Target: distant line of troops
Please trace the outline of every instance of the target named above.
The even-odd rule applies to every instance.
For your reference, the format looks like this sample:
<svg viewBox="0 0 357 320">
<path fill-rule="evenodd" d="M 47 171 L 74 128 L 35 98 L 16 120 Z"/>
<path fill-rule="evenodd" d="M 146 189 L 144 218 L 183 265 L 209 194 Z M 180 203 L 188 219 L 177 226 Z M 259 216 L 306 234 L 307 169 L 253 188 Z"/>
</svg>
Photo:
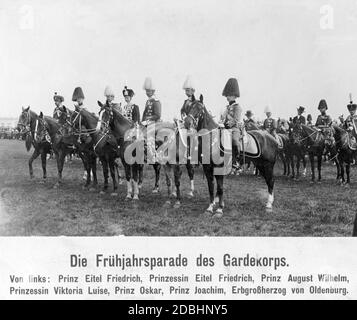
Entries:
<svg viewBox="0 0 357 320">
<path fill-rule="evenodd" d="M 120 104 L 114 103 L 115 93 L 108 85 L 105 89 L 104 94 L 106 98 L 105 108 L 115 108 L 125 117 L 134 123 L 139 123 L 146 125 L 155 122 L 161 121 L 161 103 L 155 94 L 156 87 L 151 78 L 147 77 L 144 82 L 143 88 L 148 98 L 146 102 L 145 107 L 141 121 L 140 120 L 140 111 L 138 106 L 132 102 L 134 91 L 126 86 L 122 92 L 126 103 L 122 108 Z M 239 139 L 245 126 L 247 128 L 253 124 L 258 125 L 253 118 L 253 114 L 249 109 L 245 114 L 246 118 L 244 120 L 243 109 L 236 101 L 240 94 L 237 78 L 230 78 L 227 82 L 221 94 L 227 98 L 228 103 L 220 117 L 220 125 L 224 127 L 232 130 L 233 149 L 237 148 L 239 144 Z M 319 102 L 318 109 L 321 113 L 318 117 L 315 124 L 312 123 L 312 118 L 310 114 L 305 118 L 303 115 L 305 108 L 301 106 L 297 109 L 297 114 L 294 118 L 289 120 L 294 124 L 303 124 L 321 129 L 329 127 L 333 123 L 332 118 L 327 114 L 328 106 L 324 99 Z M 189 75 L 183 84 L 183 88 L 187 97 L 181 109 L 181 118 L 183 119 L 189 114 L 192 104 L 196 101 L 195 94 L 195 86 L 192 79 Z M 347 106 L 350 115 L 344 120 L 342 115 L 340 118 L 340 126 L 349 132 L 353 131 L 355 127 L 357 105 L 351 101 Z M 271 109 L 267 106 L 264 111 L 267 117 L 262 124 L 262 129 L 266 130 L 276 138 L 279 121 L 273 118 Z M 78 87 L 73 91 L 72 100 L 77 106 L 82 107 L 85 99 L 82 89 Z M 58 118 L 58 112 L 63 110 L 64 97 L 55 92 L 54 99 L 55 103 L 54 118 Z M 238 153 L 238 150 L 233 151 Z"/>
</svg>

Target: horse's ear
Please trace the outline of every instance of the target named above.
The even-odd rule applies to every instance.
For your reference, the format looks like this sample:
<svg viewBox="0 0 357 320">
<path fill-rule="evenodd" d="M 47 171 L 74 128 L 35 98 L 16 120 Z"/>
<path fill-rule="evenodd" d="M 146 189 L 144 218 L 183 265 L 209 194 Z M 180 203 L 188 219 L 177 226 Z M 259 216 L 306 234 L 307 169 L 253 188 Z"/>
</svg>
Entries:
<svg viewBox="0 0 357 320">
<path fill-rule="evenodd" d="M 64 105 L 63 107 L 63 111 L 66 112 L 67 112 L 67 109 Z"/>
<path fill-rule="evenodd" d="M 26 109 L 24 108 L 23 107 L 23 111 L 27 111 L 25 112 L 29 111 L 30 107 L 29 105 Z"/>
<path fill-rule="evenodd" d="M 103 106 L 104 106 L 102 102 L 98 100 L 97 102 L 100 107 L 103 108 Z"/>
<path fill-rule="evenodd" d="M 204 95 L 200 94 L 200 98 L 199 99 L 202 104 L 203 102 L 203 96 Z"/>
<path fill-rule="evenodd" d="M 43 112 L 41 110 L 39 117 L 39 118 L 43 119 L 44 115 L 43 117 Z"/>
</svg>

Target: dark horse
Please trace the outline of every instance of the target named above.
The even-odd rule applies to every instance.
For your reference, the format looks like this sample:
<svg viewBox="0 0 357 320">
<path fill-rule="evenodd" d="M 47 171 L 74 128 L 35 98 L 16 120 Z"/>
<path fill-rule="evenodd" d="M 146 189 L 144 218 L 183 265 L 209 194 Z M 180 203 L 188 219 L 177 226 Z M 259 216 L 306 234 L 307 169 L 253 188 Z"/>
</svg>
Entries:
<svg viewBox="0 0 357 320">
<path fill-rule="evenodd" d="M 91 171 L 93 176 L 93 185 L 91 190 L 94 190 L 97 185 L 96 164 L 96 157 L 93 150 L 93 139 L 88 135 L 96 130 L 97 118 L 93 115 L 83 108 L 72 112 L 66 108 L 64 106 L 57 120 L 50 117 L 44 117 L 39 123 L 38 129 L 39 135 L 44 135 L 45 131 L 49 134 L 53 149 L 56 156 L 58 175 L 58 180 L 54 187 L 57 188 L 62 182 L 62 174 L 66 155 L 71 153 L 75 149 L 82 161 L 87 174 L 87 179 L 84 188 L 89 188 L 91 181 Z"/>
<path fill-rule="evenodd" d="M 336 125 L 333 125 L 333 134 L 335 142 L 337 153 L 337 159 L 336 164 L 338 167 L 338 171 L 340 174 L 341 184 L 345 184 L 350 185 L 350 167 L 353 162 L 356 155 L 357 150 L 356 150 L 350 146 L 350 140 L 349 133 L 343 129 Z M 345 180 L 344 169 L 344 163 L 346 171 L 347 181 Z"/>
<path fill-rule="evenodd" d="M 301 138 L 301 128 L 297 127 L 294 125 L 290 123 L 289 132 L 289 136 L 288 153 L 290 160 L 292 174 L 290 178 L 297 179 L 300 177 L 300 163 L 302 160 L 304 170 L 303 172 L 303 176 L 307 175 L 306 174 L 306 159 L 305 161 L 306 148 L 304 144 L 302 143 Z M 296 157 L 296 175 L 295 172 L 295 168 L 294 157 Z"/>
<path fill-rule="evenodd" d="M 155 126 L 144 126 L 136 125 L 127 119 L 116 109 L 112 109 L 112 113 L 107 110 L 103 112 L 102 121 L 107 121 L 115 137 L 119 143 L 120 149 L 120 155 L 125 171 L 127 183 L 127 198 L 131 198 L 132 188 L 134 193 L 133 199 L 138 199 L 139 189 L 137 184 L 141 182 L 140 173 L 142 170 L 144 162 L 150 158 L 150 154 L 153 155 L 152 161 L 156 170 L 163 165 L 165 170 L 166 181 L 169 200 L 166 201 L 166 205 L 171 204 L 170 198 L 174 196 L 175 200 L 174 208 L 179 208 L 181 204 L 181 199 L 180 182 L 182 171 L 180 167 L 180 163 L 176 161 L 179 156 L 179 152 L 180 136 L 173 124 L 165 123 L 160 123 Z M 175 147 L 174 161 L 168 162 L 167 151 L 173 147 Z M 172 182 L 172 170 L 174 175 L 174 180 L 176 191 L 173 193 Z"/>
<path fill-rule="evenodd" d="M 227 150 L 222 150 L 221 142 L 219 138 L 226 131 L 221 131 L 219 127 L 202 102 L 198 101 L 192 105 L 188 115 L 185 120 L 185 127 L 188 129 L 193 129 L 197 131 L 199 136 L 198 143 L 198 152 L 208 184 L 210 200 L 209 206 L 205 211 L 209 213 L 213 213 L 215 204 L 214 185 L 214 178 L 216 179 L 217 189 L 216 197 L 218 197 L 218 207 L 214 217 L 221 217 L 223 213 L 224 202 L 223 199 L 223 191 L 224 175 L 227 175 L 231 170 L 217 160 L 221 158 L 221 154 L 227 155 L 232 146 L 228 146 Z M 267 132 L 260 130 L 253 130 L 246 133 L 248 141 L 255 141 L 255 148 L 259 151 L 254 155 L 249 153 L 245 147 L 250 145 L 243 142 L 244 148 L 240 148 L 241 151 L 244 150 L 244 155 L 248 160 L 252 160 L 258 169 L 260 173 L 265 179 L 268 189 L 269 194 L 266 206 L 267 210 L 272 210 L 272 206 L 274 199 L 273 191 L 274 187 L 274 176 L 273 172 L 278 153 L 278 146 L 276 140 Z M 208 147 L 208 159 L 201 155 L 206 153 Z"/>
<path fill-rule="evenodd" d="M 94 142 L 95 140 L 94 151 L 98 156 L 103 166 L 104 184 L 104 188 L 101 193 L 105 192 L 108 188 L 108 168 L 109 168 L 113 183 L 114 192 L 111 195 L 117 195 L 116 191 L 118 187 L 116 176 L 117 165 L 115 159 L 120 157 L 124 167 L 127 183 L 127 194 L 126 199 L 131 199 L 138 200 L 139 190 L 141 188 L 143 176 L 143 165 L 137 164 L 129 165 L 125 162 L 124 155 L 124 150 L 128 144 L 124 140 L 124 136 L 126 131 L 132 128 L 132 123 L 123 117 L 114 117 L 113 110 L 110 110 L 98 100 L 98 104 L 101 108 L 99 121 L 97 125 L 97 133 L 94 134 Z M 119 179 L 120 177 L 117 171 Z"/>
<path fill-rule="evenodd" d="M 20 133 L 25 136 L 26 143 L 26 147 L 27 151 L 30 151 L 32 145 L 34 147 L 34 151 L 28 162 L 30 176 L 31 180 L 34 176 L 32 162 L 41 154 L 42 167 L 43 171 L 43 180 L 45 183 L 47 176 L 46 166 L 47 158 L 47 154 L 51 154 L 52 148 L 51 143 L 46 136 L 38 134 L 38 128 L 41 124 L 41 120 L 39 116 L 29 108 L 22 108 L 22 112 L 19 118 L 17 127 Z M 49 116 L 44 118 L 49 119 Z"/>
<path fill-rule="evenodd" d="M 294 137 L 298 137 L 298 142 L 307 152 L 309 156 L 311 167 L 311 181 L 314 182 L 315 180 L 315 157 L 317 157 L 317 161 L 318 179 L 319 183 L 321 180 L 321 172 L 322 160 L 323 156 L 326 146 L 326 138 L 329 130 L 332 130 L 329 128 L 325 128 L 321 131 L 315 128 L 311 127 L 302 124 L 300 125 L 295 125 L 292 130 L 297 133 Z"/>
</svg>

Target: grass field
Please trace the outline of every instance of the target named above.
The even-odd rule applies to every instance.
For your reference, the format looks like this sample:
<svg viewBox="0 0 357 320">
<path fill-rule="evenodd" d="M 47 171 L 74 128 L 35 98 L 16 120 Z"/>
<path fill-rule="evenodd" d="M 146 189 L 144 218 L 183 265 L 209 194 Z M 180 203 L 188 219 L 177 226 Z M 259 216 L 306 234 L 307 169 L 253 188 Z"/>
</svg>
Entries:
<svg viewBox="0 0 357 320">
<path fill-rule="evenodd" d="M 357 179 L 356 168 L 352 168 L 352 184 L 350 188 L 338 186 L 335 181 L 335 167 L 329 164 L 323 166 L 323 181 L 319 184 L 310 184 L 309 178 L 303 178 L 298 182 L 281 176 L 282 172 L 279 162 L 275 169 L 276 178 L 274 212 L 270 213 L 265 212 L 265 205 L 267 194 L 265 182 L 261 179 L 247 173 L 240 176 L 230 176 L 225 181 L 225 212 L 221 219 L 206 217 L 203 213 L 208 204 L 207 185 L 200 168 L 196 170 L 195 180 L 196 192 L 194 200 L 185 196 L 189 190 L 189 180 L 185 169 L 182 177 L 183 203 L 180 209 L 165 208 L 166 188 L 163 172 L 161 178 L 161 194 L 151 194 L 154 173 L 150 166 L 144 169 L 144 183 L 139 202 L 124 202 L 126 188 L 125 184 L 119 186 L 119 196 L 113 197 L 109 194 L 99 195 L 99 189 L 95 192 L 82 191 L 82 163 L 75 159 L 71 164 L 67 163 L 64 170 L 64 184 L 58 189 L 52 188 L 56 180 L 56 160 L 48 161 L 48 180 L 46 184 L 41 184 L 42 172 L 40 157 L 34 163 L 35 179 L 30 181 L 27 162 L 31 154 L 26 152 L 23 141 L 0 140 L 0 236 L 120 236 L 309 236 L 351 236 L 353 220 L 357 209 L 356 184 Z M 103 183 L 101 165 L 98 165 L 99 188 Z"/>
</svg>

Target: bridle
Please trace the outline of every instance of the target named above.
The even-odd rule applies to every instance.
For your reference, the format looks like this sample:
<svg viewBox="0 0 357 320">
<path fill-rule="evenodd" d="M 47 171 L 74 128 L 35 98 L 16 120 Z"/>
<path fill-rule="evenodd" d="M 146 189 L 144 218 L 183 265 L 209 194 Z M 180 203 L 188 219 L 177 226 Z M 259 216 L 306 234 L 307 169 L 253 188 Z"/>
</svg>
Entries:
<svg viewBox="0 0 357 320">
<path fill-rule="evenodd" d="M 27 133 L 31 132 L 30 124 L 31 122 L 31 117 L 30 108 L 27 112 L 26 110 L 26 120 L 24 121 L 18 122 L 17 126 L 20 127 L 20 134 L 29 134 Z M 21 113 L 24 114 L 24 112 Z"/>
</svg>

